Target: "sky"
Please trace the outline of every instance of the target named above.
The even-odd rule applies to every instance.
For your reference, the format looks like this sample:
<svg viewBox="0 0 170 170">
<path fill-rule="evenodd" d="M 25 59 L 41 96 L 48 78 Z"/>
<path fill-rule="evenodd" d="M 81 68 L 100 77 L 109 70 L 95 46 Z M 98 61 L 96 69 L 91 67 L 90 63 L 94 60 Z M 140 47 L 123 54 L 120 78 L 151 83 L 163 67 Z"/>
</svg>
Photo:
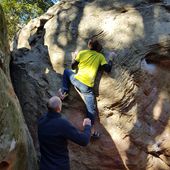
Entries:
<svg viewBox="0 0 170 170">
<path fill-rule="evenodd" d="M 53 3 L 58 3 L 56 2 L 60 0 L 51 0 Z"/>
</svg>

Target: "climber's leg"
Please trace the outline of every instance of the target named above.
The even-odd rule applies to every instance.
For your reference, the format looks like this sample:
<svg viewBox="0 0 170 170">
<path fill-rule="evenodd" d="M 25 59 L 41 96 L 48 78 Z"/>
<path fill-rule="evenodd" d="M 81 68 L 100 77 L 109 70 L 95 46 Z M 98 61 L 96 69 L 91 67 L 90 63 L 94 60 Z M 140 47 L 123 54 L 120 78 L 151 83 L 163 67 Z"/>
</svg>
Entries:
<svg viewBox="0 0 170 170">
<path fill-rule="evenodd" d="M 64 98 L 68 96 L 69 89 L 71 82 L 72 79 L 73 81 L 75 73 L 71 70 L 69 69 L 65 69 L 63 74 L 62 87 L 63 88 L 59 89 L 58 94 L 61 100 L 62 100 L 66 99 Z"/>
<path fill-rule="evenodd" d="M 92 125 L 92 138 L 98 139 L 100 137 L 100 133 L 99 132 L 95 130 L 94 126 L 97 113 L 96 111 L 95 98 L 93 91 L 93 89 L 89 87 L 88 88 L 88 89 L 85 94 L 85 92 L 82 93 L 86 107 L 86 116 L 91 119 Z"/>
<path fill-rule="evenodd" d="M 94 125 L 96 114 L 95 95 L 94 97 L 94 95 L 93 88 L 89 87 L 82 83 L 74 77 L 75 73 L 68 69 L 65 69 L 63 79 L 63 94 L 68 94 L 69 88 L 70 83 L 74 85 L 75 88 L 78 92 L 84 101 L 86 106 L 86 117 L 90 118 L 91 122 L 92 122 L 93 128 L 92 137 L 97 138 L 101 137 L 100 136 L 100 133 L 94 130 Z"/>
<path fill-rule="evenodd" d="M 63 75 L 63 80 L 62 84 L 63 82 L 62 87 L 63 92 L 64 92 L 68 93 L 69 91 L 70 84 L 72 79 L 74 79 L 74 77 L 75 73 L 71 70 L 69 69 L 65 69 Z"/>
<path fill-rule="evenodd" d="M 83 97 L 84 97 L 84 101 L 86 106 L 86 111 L 87 109 L 86 113 L 87 117 L 91 119 L 92 125 L 94 125 L 94 123 L 96 115 L 95 99 L 94 94 L 92 88 L 88 88 L 90 89 L 85 93 L 82 93 Z"/>
<path fill-rule="evenodd" d="M 63 100 L 64 100 L 64 98 L 68 95 L 69 91 L 70 84 L 73 84 L 82 94 L 82 92 L 86 92 L 87 91 L 89 87 L 82 83 L 78 80 L 74 78 L 75 73 L 71 70 L 69 69 L 65 69 L 63 75 L 62 89 L 59 89 L 58 93 L 60 98 Z"/>
</svg>

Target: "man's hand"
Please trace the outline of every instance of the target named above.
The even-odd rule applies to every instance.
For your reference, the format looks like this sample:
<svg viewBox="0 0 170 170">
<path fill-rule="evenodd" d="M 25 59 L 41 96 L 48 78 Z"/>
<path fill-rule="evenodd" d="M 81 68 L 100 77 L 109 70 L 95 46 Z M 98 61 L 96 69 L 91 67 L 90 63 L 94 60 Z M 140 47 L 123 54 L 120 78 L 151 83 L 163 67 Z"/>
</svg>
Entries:
<svg viewBox="0 0 170 170">
<path fill-rule="evenodd" d="M 83 126 L 85 127 L 86 125 L 90 125 L 91 127 L 91 120 L 89 118 L 85 118 L 83 122 Z"/>
<path fill-rule="evenodd" d="M 108 57 L 109 55 L 108 59 L 109 57 L 109 61 L 113 61 L 113 60 L 117 55 L 114 51 L 113 52 L 109 52 Z"/>
</svg>

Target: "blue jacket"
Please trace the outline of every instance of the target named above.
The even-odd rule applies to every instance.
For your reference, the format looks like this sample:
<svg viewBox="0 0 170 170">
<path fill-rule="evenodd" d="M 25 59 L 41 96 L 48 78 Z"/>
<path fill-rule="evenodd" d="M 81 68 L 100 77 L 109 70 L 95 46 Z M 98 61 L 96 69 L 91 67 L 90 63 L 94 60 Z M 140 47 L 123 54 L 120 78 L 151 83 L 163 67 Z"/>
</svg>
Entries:
<svg viewBox="0 0 170 170">
<path fill-rule="evenodd" d="M 68 170 L 70 169 L 69 162 L 69 158 L 67 146 L 67 141 L 68 139 L 82 146 L 86 146 L 89 142 L 90 140 L 91 126 L 87 125 L 85 127 L 83 132 L 78 131 L 73 125 L 66 120 L 66 119 L 62 118 L 60 114 L 55 112 L 48 112 L 48 113 L 41 117 L 38 122 L 38 135 L 40 146 L 41 157 L 40 164 L 40 170 Z"/>
</svg>

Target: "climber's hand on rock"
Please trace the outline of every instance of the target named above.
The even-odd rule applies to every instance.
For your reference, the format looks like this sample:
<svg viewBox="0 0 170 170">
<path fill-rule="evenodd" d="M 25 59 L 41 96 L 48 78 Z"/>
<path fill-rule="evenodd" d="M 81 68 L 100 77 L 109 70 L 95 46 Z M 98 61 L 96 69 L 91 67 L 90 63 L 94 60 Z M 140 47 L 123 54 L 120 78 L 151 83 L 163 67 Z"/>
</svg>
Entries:
<svg viewBox="0 0 170 170">
<path fill-rule="evenodd" d="M 89 118 L 85 118 L 83 122 L 83 126 L 85 127 L 86 125 L 90 125 L 91 127 L 91 120 Z"/>
<path fill-rule="evenodd" d="M 112 51 L 113 52 L 109 52 L 108 56 L 110 57 L 108 57 L 110 61 L 113 61 L 116 56 L 117 58 L 117 56 L 116 52 Z"/>
<path fill-rule="evenodd" d="M 71 53 L 73 61 L 75 59 L 78 53 L 78 51 L 75 51 Z"/>
</svg>

